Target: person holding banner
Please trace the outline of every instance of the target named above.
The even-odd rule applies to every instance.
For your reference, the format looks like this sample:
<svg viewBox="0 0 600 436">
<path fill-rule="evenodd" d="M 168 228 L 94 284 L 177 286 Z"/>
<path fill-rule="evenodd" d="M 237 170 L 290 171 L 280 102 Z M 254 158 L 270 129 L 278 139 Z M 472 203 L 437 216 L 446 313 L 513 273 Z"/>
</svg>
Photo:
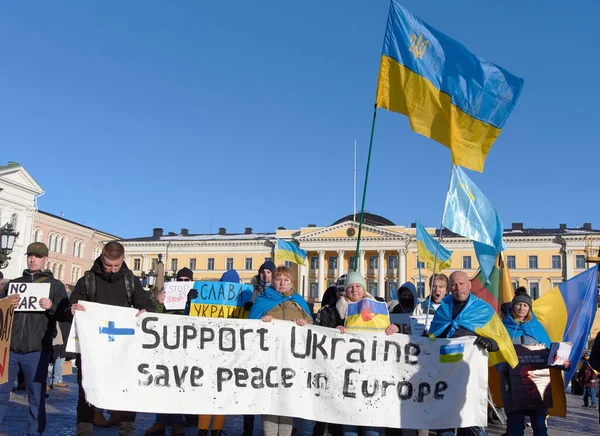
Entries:
<svg viewBox="0 0 600 436">
<path fill-rule="evenodd" d="M 259 319 L 265 322 L 270 322 L 274 319 L 292 321 L 301 326 L 314 323 L 311 314 L 308 304 L 293 288 L 294 277 L 291 269 L 285 266 L 280 266 L 275 269 L 270 287 L 266 288 L 263 294 L 256 299 L 249 315 L 249 319 Z M 294 418 L 285 416 L 263 415 L 263 436 L 291 436 Z"/>
<path fill-rule="evenodd" d="M 91 269 L 85 272 L 84 276 L 79 279 L 70 298 L 71 306 L 71 312 L 73 316 L 77 310 L 86 310 L 78 301 L 87 301 L 122 307 L 132 307 L 138 309 L 137 316 L 145 312 L 154 312 L 154 305 L 144 291 L 139 279 L 135 277 L 124 261 L 125 251 L 123 245 L 115 241 L 110 241 L 104 246 L 100 256 L 96 259 Z M 79 390 L 78 395 L 76 435 L 81 436 L 93 436 L 94 406 L 87 402 L 82 384 L 82 364 L 80 355 L 77 360 Z M 115 412 L 120 414 L 120 436 L 131 436 L 135 433 L 134 422 L 136 416 L 135 412 Z"/>
<path fill-rule="evenodd" d="M 549 348 L 551 343 L 550 337 L 533 312 L 531 298 L 524 287 L 520 287 L 515 290 L 515 295 L 512 301 L 512 307 L 503 322 L 514 345 L 537 345 L 542 344 Z M 547 409 L 510 410 L 513 403 L 512 394 L 516 387 L 514 383 L 518 381 L 523 385 L 522 379 L 509 377 L 509 366 L 505 362 L 496 366 L 502 377 L 502 398 L 507 414 L 507 436 L 523 436 L 525 426 L 525 416 L 529 416 L 534 436 L 548 436 L 548 431 L 546 421 Z M 569 366 L 568 360 L 565 366 Z"/>
<path fill-rule="evenodd" d="M 46 374 L 52 351 L 52 339 L 54 335 L 57 321 L 64 321 L 69 319 L 68 311 L 69 305 L 67 293 L 64 284 L 53 277 L 51 271 L 44 269 L 48 256 L 48 247 L 39 241 L 28 245 L 26 252 L 28 269 L 23 270 L 23 276 L 8 282 L 2 293 L 2 298 L 14 293 L 18 297 L 12 302 L 15 308 L 8 366 L 8 382 L 0 385 L 0 425 L 2 422 L 8 406 L 11 389 L 16 379 L 20 368 L 23 372 L 29 406 L 29 416 L 27 430 L 27 435 L 40 435 L 44 432 L 46 425 L 45 397 L 46 393 Z M 32 300 L 37 300 L 37 296 L 27 295 L 28 287 L 24 284 L 46 284 L 47 297 L 39 299 L 39 310 L 33 308 Z M 28 303 L 24 311 L 21 303 Z M 45 373 L 40 376 L 40 369 Z"/>
</svg>

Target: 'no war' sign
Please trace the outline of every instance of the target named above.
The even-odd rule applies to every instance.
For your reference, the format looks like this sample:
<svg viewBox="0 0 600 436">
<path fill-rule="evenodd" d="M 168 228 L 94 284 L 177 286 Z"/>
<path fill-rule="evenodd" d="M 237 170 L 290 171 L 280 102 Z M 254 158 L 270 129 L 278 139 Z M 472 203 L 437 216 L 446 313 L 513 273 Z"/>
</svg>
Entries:
<svg viewBox="0 0 600 436">
<path fill-rule="evenodd" d="M 45 311 L 40 305 L 40 299 L 49 297 L 50 287 L 50 283 L 10 283 L 8 291 L 8 295 L 20 295 L 20 300 L 18 305 L 15 309 L 15 311 Z"/>
</svg>

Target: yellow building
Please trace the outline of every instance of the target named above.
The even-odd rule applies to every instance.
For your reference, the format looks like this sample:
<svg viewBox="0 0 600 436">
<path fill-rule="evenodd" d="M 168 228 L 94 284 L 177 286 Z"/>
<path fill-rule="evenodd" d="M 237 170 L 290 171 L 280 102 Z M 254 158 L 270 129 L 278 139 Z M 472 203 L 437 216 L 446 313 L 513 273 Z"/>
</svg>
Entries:
<svg viewBox="0 0 600 436">
<path fill-rule="evenodd" d="M 250 227 L 243 233 L 230 234 L 222 227 L 217 234 L 190 234 L 187 229 L 166 234 L 160 229 L 154 229 L 153 236 L 121 240 L 125 247 L 127 264 L 138 275 L 151 270 L 161 254 L 166 269 L 171 275 L 184 266 L 193 270 L 195 280 L 218 280 L 223 272 L 232 268 L 237 270 L 243 282 L 249 283 L 262 263 L 276 258 L 277 238 L 294 241 L 308 253 L 306 264 L 302 266 L 292 265 L 296 275 L 296 287 L 303 296 L 319 301 L 327 287 L 335 283 L 337 277 L 353 269 L 357 261 L 356 250 L 358 224 L 350 214 L 328 226 L 319 227 L 312 225 L 298 229 L 286 229 L 282 227 L 271 233 L 254 233 Z M 564 224 L 552 229 L 525 228 L 522 223 L 514 223 L 503 233 L 507 248 L 505 254 L 514 286 L 525 286 L 533 298 L 537 298 L 558 284 L 587 268 L 586 259 L 590 247 L 600 247 L 600 231 L 592 229 L 589 222 L 580 227 L 569 228 Z M 422 294 L 426 293 L 425 286 L 431 274 L 422 264 L 420 270 L 417 263 L 416 230 L 413 226 L 399 226 L 381 216 L 365 213 L 357 268 L 366 278 L 369 292 L 387 299 L 398 286 L 407 281 L 414 282 Z M 477 272 L 478 266 L 472 243 L 464 238 L 445 230 L 442 234 L 442 244 L 452 252 L 452 268 L 444 271 L 448 274 L 456 270 L 462 270 L 473 276 Z M 426 229 L 433 235 L 438 236 L 435 229 Z"/>
</svg>

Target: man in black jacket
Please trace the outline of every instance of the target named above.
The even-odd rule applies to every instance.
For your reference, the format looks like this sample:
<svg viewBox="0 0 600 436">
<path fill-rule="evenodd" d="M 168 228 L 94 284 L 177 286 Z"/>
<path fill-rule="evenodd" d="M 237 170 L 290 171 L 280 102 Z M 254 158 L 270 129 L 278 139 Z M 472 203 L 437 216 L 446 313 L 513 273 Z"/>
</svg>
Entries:
<svg viewBox="0 0 600 436">
<path fill-rule="evenodd" d="M 72 304 L 71 311 L 74 316 L 76 310 L 86 310 L 78 301 L 87 301 L 116 306 L 127 307 L 133 307 L 139 310 L 137 316 L 147 311 L 154 312 L 154 305 L 145 293 L 139 280 L 133 274 L 124 261 L 124 247 L 116 241 L 111 241 L 105 245 L 100 256 L 95 261 L 90 271 L 86 271 L 83 277 L 79 279 L 70 298 Z M 77 411 L 77 435 L 84 436 L 93 436 L 93 427 L 94 407 L 86 402 L 85 393 L 82 386 L 82 372 L 81 357 L 77 361 L 79 391 Z M 134 435 L 135 412 L 122 412 L 119 435 L 124 436 Z"/>
<path fill-rule="evenodd" d="M 3 419 L 8 405 L 10 392 L 20 368 L 23 372 L 29 406 L 28 435 L 41 435 L 45 429 L 46 423 L 45 396 L 48 365 L 52 350 L 52 341 L 55 331 L 56 321 L 68 318 L 68 299 L 64 284 L 55 278 L 49 270 L 43 270 L 48 258 L 48 249 L 46 245 L 38 241 L 29 245 L 26 252 L 28 269 L 23 270 L 23 276 L 13 280 L 6 285 L 1 296 L 6 296 L 11 287 L 11 283 L 46 283 L 50 284 L 49 298 L 40 298 L 39 305 L 45 311 L 19 311 L 14 313 L 10 351 L 8 382 L 0 385 L 0 424 Z M 17 298 L 13 303 L 14 308 L 18 306 L 20 298 L 17 293 Z"/>
</svg>

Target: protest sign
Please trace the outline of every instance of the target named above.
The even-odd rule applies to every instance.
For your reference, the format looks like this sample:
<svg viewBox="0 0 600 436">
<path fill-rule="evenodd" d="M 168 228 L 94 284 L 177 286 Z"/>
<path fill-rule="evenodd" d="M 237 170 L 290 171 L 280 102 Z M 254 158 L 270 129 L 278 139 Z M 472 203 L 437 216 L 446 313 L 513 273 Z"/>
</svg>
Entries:
<svg viewBox="0 0 600 436">
<path fill-rule="evenodd" d="M 247 284 L 224 282 L 217 282 L 199 281 L 194 283 L 193 288 L 198 291 L 198 297 L 191 301 L 189 315 L 198 317 L 223 318 L 247 318 L 249 312 L 244 307 L 245 303 L 252 301 L 252 295 L 253 289 L 252 285 Z"/>
<path fill-rule="evenodd" d="M 424 332 L 429 330 L 430 325 L 433 319 L 433 315 L 415 315 L 415 316 L 409 316 L 410 330 L 409 334 L 416 336 L 423 336 Z"/>
<path fill-rule="evenodd" d="M 76 319 L 74 318 L 70 328 L 69 335 L 67 343 L 65 350 L 69 353 L 73 353 L 78 354 L 80 353 L 79 343 L 79 339 L 77 335 L 76 323 Z"/>
<path fill-rule="evenodd" d="M 20 296 L 19 304 L 15 310 L 18 311 L 43 311 L 46 310 L 42 308 L 39 303 L 42 298 L 48 298 L 50 290 L 50 283 L 14 283 L 10 282 L 7 294 L 11 295 L 15 294 Z"/>
<path fill-rule="evenodd" d="M 345 327 L 350 331 L 384 331 L 390 324 L 389 313 L 386 303 L 367 298 L 364 298 L 357 302 L 348 303 L 345 322 Z"/>
<path fill-rule="evenodd" d="M 510 395 L 504 405 L 507 412 L 522 410 L 539 409 L 547 409 L 552 407 L 552 393 L 550 381 L 550 372 L 547 364 L 549 351 L 542 343 L 541 345 L 515 345 L 515 349 L 520 363 L 513 369 L 509 369 L 509 376 L 508 385 L 510 388 Z"/>
<path fill-rule="evenodd" d="M 16 296 L 8 296 L 8 297 L 0 299 L 0 384 L 5 384 L 8 380 L 8 371 L 10 356 L 10 349 L 14 309 L 12 303 Z"/>
<path fill-rule="evenodd" d="M 548 364 L 551 366 L 564 366 L 569 359 L 572 351 L 572 343 L 568 342 L 552 342 L 551 345 L 550 351 L 548 359 Z"/>
<path fill-rule="evenodd" d="M 194 287 L 194 282 L 190 281 L 176 281 L 172 282 L 167 282 L 164 284 L 165 298 L 164 304 L 166 310 L 184 310 L 186 305 L 188 292 Z"/>
<path fill-rule="evenodd" d="M 411 334 L 410 320 L 411 314 L 409 313 L 402 313 L 404 314 L 396 313 L 390 313 L 390 322 L 399 326 L 400 330 L 400 333 Z"/>
<path fill-rule="evenodd" d="M 77 311 L 75 317 L 82 358 L 83 385 L 87 401 L 99 408 L 159 413 L 196 414 L 236 414 L 294 416 L 317 421 L 410 428 L 450 428 L 486 425 L 487 385 L 487 357 L 472 344 L 472 338 L 450 339 L 417 338 L 399 334 L 387 336 L 382 332 L 362 332 L 341 334 L 337 329 L 306 325 L 301 327 L 290 321 L 263 322 L 259 320 L 225 319 L 144 313 L 138 317 L 126 308 L 82 302 L 87 311 Z"/>
</svg>

